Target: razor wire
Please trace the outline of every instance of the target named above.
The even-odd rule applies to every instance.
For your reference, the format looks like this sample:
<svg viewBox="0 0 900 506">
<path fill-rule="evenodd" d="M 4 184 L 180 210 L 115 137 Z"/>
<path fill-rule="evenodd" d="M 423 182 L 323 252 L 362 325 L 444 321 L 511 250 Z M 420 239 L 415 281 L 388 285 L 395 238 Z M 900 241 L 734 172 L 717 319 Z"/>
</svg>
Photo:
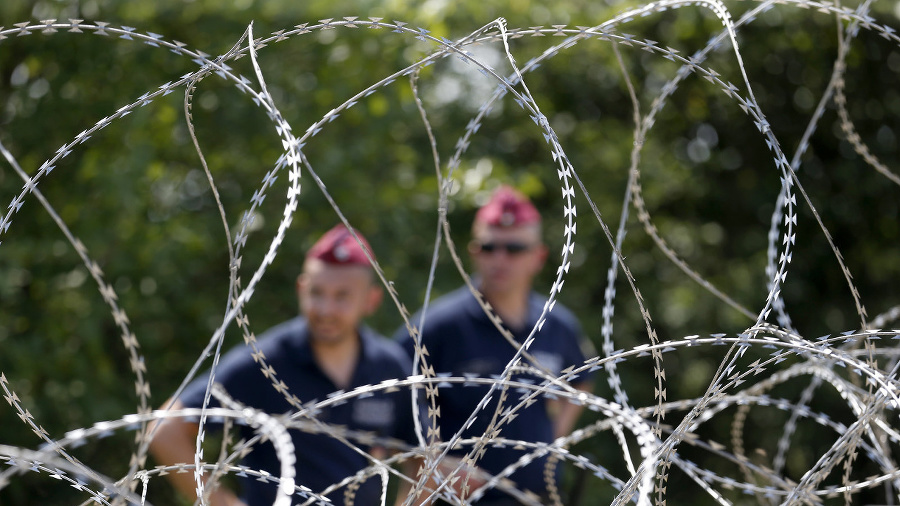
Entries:
<svg viewBox="0 0 900 506">
<path fill-rule="evenodd" d="M 900 440 L 897 419 L 900 397 L 899 331 L 881 329 L 898 318 L 896 307 L 870 321 L 850 272 L 797 175 L 801 159 L 828 103 L 838 106 L 841 129 L 867 164 L 895 184 L 900 178 L 872 154 L 850 120 L 844 88 L 847 50 L 861 31 L 875 34 L 900 47 L 896 31 L 869 16 L 869 1 L 853 9 L 834 3 L 797 0 L 763 1 L 736 20 L 722 2 L 667 0 L 638 6 L 592 27 L 558 25 L 516 28 L 499 19 L 454 42 L 400 21 L 352 17 L 323 20 L 254 38 L 252 23 L 228 53 L 215 57 L 159 34 L 103 22 L 42 20 L 0 28 L 0 49 L 9 37 L 52 36 L 59 32 L 107 36 L 111 43 L 138 43 L 191 60 L 199 68 L 149 91 L 74 136 L 30 175 L 6 146 L 0 147 L 8 164 L 25 183 L 0 219 L 0 256 L 22 206 L 32 198 L 42 205 L 68 240 L 93 279 L 118 328 L 133 371 L 138 401 L 137 411 L 59 436 L 46 432 L 0 370 L 5 399 L 42 443 L 38 450 L 20 442 L 0 446 L 6 469 L 0 471 L 0 490 L 26 471 L 69 483 L 83 501 L 101 504 L 146 503 L 146 489 L 169 472 L 193 472 L 202 497 L 207 474 L 249 476 L 279 484 L 279 503 L 323 504 L 329 492 L 346 486 L 345 504 L 355 504 L 353 490 L 370 477 L 407 481 L 412 489 L 405 503 L 427 496 L 465 505 L 497 487 L 526 504 L 541 504 L 533 493 L 516 489 L 508 477 L 520 467 L 549 454 L 547 487 L 554 491 L 553 465 L 581 467 L 617 491 L 613 503 L 665 504 L 672 468 L 679 470 L 715 503 L 731 504 L 724 490 L 738 490 L 762 504 L 822 503 L 837 496 L 849 503 L 855 493 L 883 485 L 889 501 L 900 501 L 900 479 L 895 456 Z M 439 249 L 448 251 L 461 277 L 502 334 L 518 351 L 498 378 L 458 377 L 434 373 L 417 338 L 414 370 L 407 377 L 339 392 L 322 401 L 306 401 L 292 394 L 258 348 L 245 307 L 279 251 L 303 194 L 300 183 L 312 181 L 345 225 L 351 225 L 304 151 L 318 133 L 363 99 L 404 78 L 408 78 L 434 152 L 439 214 L 434 241 L 434 263 Z M 204 408 L 195 410 L 152 410 L 139 336 L 98 263 L 39 189 L 64 159 L 88 145 L 93 135 L 162 97 L 183 90 L 185 119 L 212 190 L 217 188 L 192 125 L 193 95 L 208 77 L 231 83 L 266 113 L 284 152 L 256 189 L 233 238 L 223 206 L 217 199 L 230 256 L 229 287 L 220 324 L 173 397 L 194 377 L 208 354 L 214 358 Z M 669 97 L 692 75 L 710 83 L 738 106 L 768 146 L 780 185 L 768 235 L 767 294 L 756 309 L 743 307 L 684 261 L 659 232 L 643 200 L 640 168 L 642 149 Z M 510 97 L 542 133 L 558 176 L 564 220 L 563 245 L 543 313 L 523 344 L 516 342 L 470 280 L 451 236 L 448 201 L 452 178 L 484 120 L 498 103 Z M 610 44 L 632 97 L 634 140 L 620 222 L 614 232 L 606 223 L 527 82 L 543 63 L 579 44 Z M 268 46 L 322 31 L 367 28 L 433 44 L 434 50 L 422 59 L 375 82 L 313 122 L 299 135 L 279 110 L 255 57 Z M 791 158 L 757 102 L 751 80 L 745 73 L 737 34 L 761 13 L 775 8 L 808 10 L 835 17 L 841 44 L 829 85 L 811 117 L 804 137 Z M 576 193 L 585 199 L 612 250 L 605 289 L 602 353 L 556 375 L 527 352 L 569 276 L 577 226 Z M 630 206 L 658 249 L 702 288 L 748 317 L 745 331 L 661 340 L 622 249 Z M 781 296 L 798 238 L 797 209 L 801 204 L 813 211 L 819 229 L 804 232 L 824 234 L 844 275 L 860 319 L 861 328 L 810 340 L 793 327 Z M 496 84 L 496 92 L 478 109 L 443 166 L 426 106 L 418 102 L 417 80 L 424 67 L 456 57 Z M 381 391 L 424 392 L 429 420 L 415 418 L 420 444 L 415 446 L 329 426 L 316 417 L 323 408 Z M 274 387 L 297 410 L 287 418 L 237 407 L 206 407 L 213 394 L 227 400 L 227 394 L 216 391 L 214 373 L 226 330 L 235 323 Z M 284 435 L 289 428 L 336 438 L 366 458 L 370 466 L 325 490 L 311 490 L 295 483 L 290 464 L 294 450 Z M 505 439 L 504 426 L 540 395 L 561 398 L 598 413 L 599 420 L 549 444 Z M 722 26 L 705 48 L 690 56 L 622 31 L 637 20 L 675 8 L 711 11 Z M 725 351 L 717 372 L 700 398 L 668 400 L 665 355 L 692 347 L 719 347 Z M 154 421 L 186 416 L 198 417 L 201 425 L 194 463 L 146 468 L 146 454 Z M 444 440 L 422 428 L 441 426 L 437 402 L 441 389 L 483 385 L 489 389 L 468 420 L 483 417 L 491 421 L 482 437 L 463 439 L 461 431 Z M 267 253 L 245 285 L 237 274 L 256 214 L 276 179 L 285 172 L 290 183 L 276 234 L 270 238 Z M 665 84 L 647 112 L 641 111 L 620 49 L 627 46 L 681 65 L 676 74 Z M 789 415 L 772 467 L 756 464 L 743 447 L 752 408 L 774 408 Z M 135 433 L 133 456 L 120 476 L 106 476 L 72 455 L 70 449 L 120 431 Z M 784 463 L 800 420 L 810 420 L 833 434 L 833 444 L 798 482 L 783 476 Z M 622 276 L 638 306 L 646 329 L 646 343 L 616 350 L 613 314 L 617 303 L 616 284 Z M 256 427 L 259 437 L 225 448 L 216 460 L 207 459 L 202 443 L 208 416 Z M 476 466 L 486 447 L 516 446 L 527 450 L 521 459 L 473 490 L 468 487 L 466 468 Z M 614 434 L 627 468 L 613 471 L 569 449 L 607 430 Z M 655 405 L 633 406 L 620 374 L 621 368 L 650 359 Z M 234 462 L 265 438 L 278 449 L 283 471 L 278 477 Z M 857 421 L 847 426 L 809 407 L 814 392 L 827 386 L 837 392 Z M 562 36 L 539 56 L 519 65 L 509 43 L 512 38 Z M 615 401 L 572 388 L 567 381 L 586 371 L 605 374 Z M 705 63 L 708 53 L 727 45 L 742 74 L 734 85 Z M 697 437 L 698 428 L 734 408 L 730 445 Z M 736 474 L 700 467 L 681 455 L 687 447 L 698 448 L 735 464 Z M 415 339 L 421 322 L 412 321 L 396 289 L 376 259 L 370 258 L 376 273 Z M 505 57 L 505 67 L 496 69 L 470 51 L 476 44 L 497 46 Z M 776 398 L 767 392 L 787 383 L 807 387 L 799 400 Z M 881 474 L 860 479 L 851 475 L 862 454 Z M 410 459 L 422 459 L 419 477 L 406 477 L 392 466 Z M 252 79 L 234 72 L 231 62 L 249 55 L 254 71 Z M 440 465 L 459 447 L 467 453 L 448 471 Z M 378 458 L 365 449 L 375 444 L 394 450 L 393 456 Z M 749 351 L 772 350 L 767 359 L 743 360 Z M 462 473 L 465 497 L 458 497 L 452 485 Z M 663 420 L 678 413 L 685 413 L 674 427 Z M 843 464 L 843 471 L 833 484 L 835 469 Z M 500 400 L 491 411 L 487 407 L 494 396 Z M 433 265 L 428 280 L 429 292 L 435 276 Z M 537 379 L 520 382 L 521 372 Z M 768 321 L 773 311 L 779 324 Z"/>
</svg>

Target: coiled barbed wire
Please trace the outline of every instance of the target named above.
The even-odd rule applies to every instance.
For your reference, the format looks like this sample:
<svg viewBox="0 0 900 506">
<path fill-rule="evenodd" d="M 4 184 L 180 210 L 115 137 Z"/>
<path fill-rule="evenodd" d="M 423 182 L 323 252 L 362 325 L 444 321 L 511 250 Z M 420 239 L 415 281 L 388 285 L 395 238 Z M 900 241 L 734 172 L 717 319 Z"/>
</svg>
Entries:
<svg viewBox="0 0 900 506">
<path fill-rule="evenodd" d="M 898 319 L 897 307 L 869 321 L 849 269 L 796 174 L 801 156 L 833 95 L 842 130 L 865 161 L 894 184 L 899 180 L 862 142 L 847 114 L 843 79 L 849 42 L 863 29 L 900 46 L 895 30 L 872 19 L 868 1 L 853 9 L 836 4 L 799 0 L 764 1 L 735 21 L 723 2 L 667 0 L 638 6 L 590 28 L 565 26 L 510 28 L 501 18 L 454 42 L 402 22 L 350 17 L 300 25 L 256 39 L 251 25 L 230 51 L 216 58 L 158 34 L 84 20 L 24 22 L 0 30 L 0 46 L 6 37 L 47 36 L 60 32 L 101 35 L 165 50 L 194 62 L 200 68 L 141 95 L 65 143 L 31 175 L 2 144 L 0 151 L 24 184 L 0 219 L 0 256 L 17 214 L 29 199 L 37 199 L 64 234 L 91 275 L 119 330 L 134 374 L 138 405 L 135 412 L 60 436 L 47 433 L 16 394 L 4 372 L 0 377 L 5 399 L 43 443 L 38 450 L 17 442 L 0 446 L 7 469 L 0 471 L 0 489 L 27 471 L 66 481 L 96 504 L 145 503 L 148 483 L 169 472 L 194 471 L 202 496 L 202 473 L 249 475 L 281 484 L 279 501 L 320 502 L 329 491 L 349 485 L 344 501 L 353 504 L 353 487 L 376 474 L 386 483 L 390 475 L 415 485 L 406 502 L 422 494 L 460 503 L 448 484 L 487 447 L 517 445 L 530 452 L 470 494 L 466 501 L 479 499 L 490 488 L 500 488 L 527 504 L 541 504 L 531 492 L 517 490 L 506 477 L 535 458 L 551 454 L 550 465 L 570 465 L 589 470 L 618 491 L 612 503 L 664 504 L 672 466 L 680 470 L 716 503 L 731 504 L 722 491 L 735 488 L 763 503 L 819 503 L 839 495 L 851 503 L 854 494 L 884 484 L 890 501 L 900 501 L 900 478 L 894 454 L 900 441 L 897 416 L 900 400 L 899 332 L 880 329 Z M 301 182 L 310 178 L 345 224 L 351 225 L 304 151 L 317 134 L 360 101 L 405 76 L 417 99 L 416 83 L 421 69 L 450 56 L 460 59 L 497 84 L 496 91 L 477 111 L 442 167 L 427 109 L 419 102 L 423 125 L 434 148 L 440 210 L 433 250 L 447 249 L 459 273 L 499 329 L 518 351 L 499 378 L 456 377 L 438 374 L 428 367 L 427 351 L 416 345 L 416 368 L 408 377 L 338 392 L 323 401 L 305 402 L 292 393 L 259 350 L 244 308 L 279 251 L 302 197 Z M 229 292 L 221 323 L 174 396 L 195 376 L 207 354 L 215 357 L 206 401 L 214 394 L 215 368 L 226 329 L 235 322 L 273 384 L 297 410 L 287 419 L 245 409 L 152 410 L 140 338 L 99 265 L 39 189 L 62 160 L 84 148 L 95 134 L 165 95 L 184 89 L 184 112 L 194 146 L 214 192 L 217 184 L 205 163 L 202 146 L 194 134 L 191 113 L 194 91 L 210 76 L 232 83 L 266 113 L 285 151 L 258 186 L 233 238 L 224 208 L 217 198 L 229 253 Z M 642 149 L 659 115 L 681 82 L 693 74 L 703 78 L 741 108 L 769 148 L 780 182 L 769 233 L 766 299 L 758 309 L 745 308 L 687 264 L 656 229 L 642 195 L 640 164 Z M 516 343 L 470 281 L 451 236 L 447 202 L 453 175 L 492 107 L 508 96 L 530 117 L 545 139 L 558 176 L 564 220 L 563 246 L 543 314 L 524 343 Z M 615 234 L 608 227 L 528 84 L 528 76 L 545 62 L 578 44 L 610 43 L 631 93 L 634 115 L 633 148 L 621 220 Z M 279 110 L 255 56 L 267 46 L 320 31 L 363 27 L 384 30 L 413 40 L 428 41 L 436 48 L 426 57 L 373 83 L 312 123 L 298 136 Z M 847 24 L 829 84 L 791 161 L 757 100 L 743 64 L 737 33 L 760 13 L 777 6 L 816 10 Z M 577 226 L 576 192 L 584 197 L 612 250 L 604 300 L 603 353 L 555 375 L 527 352 L 569 276 Z M 745 331 L 661 340 L 622 249 L 629 206 L 633 205 L 644 230 L 666 257 L 712 295 L 749 318 Z M 282 435 L 287 428 L 332 436 L 365 456 L 372 465 L 323 491 L 312 491 L 296 484 L 289 470 L 278 476 L 232 464 L 260 439 L 238 442 L 213 462 L 206 459 L 202 446 L 205 420 L 212 415 L 259 428 L 289 462 L 294 450 Z M 797 243 L 798 201 L 811 209 L 844 275 L 860 319 L 860 328 L 810 341 L 794 328 L 780 295 Z M 420 445 L 415 447 L 325 425 L 315 416 L 322 409 L 375 391 L 424 390 L 430 420 L 417 420 Z M 601 419 L 549 444 L 504 439 L 503 425 L 538 396 L 550 394 L 599 413 Z M 621 31 L 636 19 L 670 9 L 708 9 L 723 27 L 702 50 L 687 58 L 674 49 Z M 672 401 L 668 400 L 665 353 L 696 347 L 726 346 L 722 361 L 702 397 Z M 149 421 L 182 416 L 199 416 L 201 427 L 194 462 L 146 469 Z M 441 425 L 436 400 L 443 388 L 486 385 L 490 389 L 469 419 L 486 416 L 491 422 L 482 438 L 462 439 L 460 432 L 442 441 L 422 427 Z M 286 170 L 290 183 L 279 224 L 263 260 L 244 285 L 237 274 L 256 214 L 278 176 Z M 618 46 L 630 46 L 682 65 L 645 114 L 640 109 Z M 71 455 L 70 448 L 118 431 L 135 431 L 135 448 L 126 472 L 108 477 Z M 773 467 L 755 464 L 742 447 L 750 409 L 767 407 L 788 413 Z M 782 475 L 784 460 L 800 419 L 809 419 L 834 433 L 833 444 L 797 482 Z M 629 286 L 646 328 L 646 344 L 616 350 L 613 317 L 619 275 Z M 614 433 L 627 467 L 615 473 L 568 448 L 607 429 Z M 652 359 L 654 406 L 633 406 L 618 369 L 645 357 Z M 856 419 L 849 427 L 809 407 L 812 392 L 826 385 L 838 393 Z M 698 428 L 728 409 L 737 409 L 731 432 L 733 450 L 718 442 L 697 438 Z M 519 67 L 509 41 L 514 38 L 550 35 L 565 38 Z M 704 63 L 709 51 L 728 43 L 741 72 L 740 84 L 732 84 Z M 567 380 L 587 371 L 604 371 L 616 401 L 570 388 Z M 736 475 L 699 467 L 680 454 L 687 446 L 701 448 L 736 464 Z M 413 337 L 418 328 L 380 264 L 369 259 Z M 468 50 L 478 44 L 498 46 L 508 68 L 494 68 Z M 799 401 L 771 397 L 766 393 L 782 384 L 804 382 L 807 387 Z M 468 451 L 456 470 L 442 475 L 438 466 L 452 447 Z M 418 456 L 424 461 L 420 477 L 405 477 L 390 466 Z M 861 451 L 882 474 L 852 480 Z M 250 55 L 255 79 L 234 73 L 228 62 Z M 376 442 L 397 452 L 389 458 L 376 458 L 362 449 Z M 745 363 L 748 350 L 773 349 L 768 358 Z M 675 427 L 663 423 L 666 414 L 686 412 Z M 825 482 L 843 462 L 839 485 Z M 493 412 L 484 412 L 491 395 L 501 399 Z M 521 371 L 537 379 L 531 383 L 513 379 Z M 439 475 L 441 485 L 431 490 L 429 478 Z M 793 364 L 781 372 L 774 367 L 787 360 Z M 552 469 L 547 469 L 548 487 L 554 487 Z M 779 324 L 768 322 L 773 309 Z M 641 459 L 632 463 L 634 447 Z"/>
</svg>

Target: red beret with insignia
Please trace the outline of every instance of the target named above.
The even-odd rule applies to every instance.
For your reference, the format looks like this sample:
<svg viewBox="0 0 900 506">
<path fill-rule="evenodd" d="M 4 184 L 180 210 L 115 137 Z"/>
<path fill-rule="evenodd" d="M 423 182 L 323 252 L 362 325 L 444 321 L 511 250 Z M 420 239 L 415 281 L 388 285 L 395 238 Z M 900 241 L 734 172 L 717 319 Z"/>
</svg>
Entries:
<svg viewBox="0 0 900 506">
<path fill-rule="evenodd" d="M 478 210 L 474 222 L 484 224 L 489 226 L 506 227 L 527 225 L 541 222 L 541 216 L 532 203 L 521 193 L 509 186 L 501 186 L 494 193 L 488 202 Z"/>
<path fill-rule="evenodd" d="M 370 262 L 360 245 L 344 224 L 338 224 L 323 235 L 309 250 L 306 255 L 306 259 L 317 259 L 327 264 L 340 265 L 358 265 L 369 266 Z M 362 235 L 356 230 L 357 236 L 371 256 L 374 258 L 371 247 Z"/>
</svg>

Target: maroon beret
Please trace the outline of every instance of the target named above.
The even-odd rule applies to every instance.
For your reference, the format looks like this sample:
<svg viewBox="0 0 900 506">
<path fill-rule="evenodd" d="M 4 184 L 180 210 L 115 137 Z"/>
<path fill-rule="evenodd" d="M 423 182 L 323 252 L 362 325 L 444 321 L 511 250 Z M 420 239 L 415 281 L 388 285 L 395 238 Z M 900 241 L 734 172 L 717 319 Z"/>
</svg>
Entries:
<svg viewBox="0 0 900 506">
<path fill-rule="evenodd" d="M 540 214 L 531 202 L 521 193 L 509 186 L 501 186 L 494 193 L 488 202 L 478 210 L 474 222 L 492 226 L 507 227 L 533 224 L 541 221 Z"/>
<path fill-rule="evenodd" d="M 360 245 L 344 224 L 339 223 L 323 235 L 309 250 L 306 255 L 306 259 L 317 259 L 327 264 L 342 265 L 358 265 L 369 266 L 370 262 Z M 362 235 L 356 230 L 357 236 L 371 256 L 374 258 L 371 247 Z"/>
</svg>

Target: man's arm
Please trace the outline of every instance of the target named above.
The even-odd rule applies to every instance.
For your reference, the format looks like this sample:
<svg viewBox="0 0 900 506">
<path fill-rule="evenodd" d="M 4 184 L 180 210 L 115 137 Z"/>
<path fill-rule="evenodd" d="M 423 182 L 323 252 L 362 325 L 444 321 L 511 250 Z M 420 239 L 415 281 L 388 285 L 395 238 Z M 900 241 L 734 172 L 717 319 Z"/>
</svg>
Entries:
<svg viewBox="0 0 900 506">
<path fill-rule="evenodd" d="M 153 434 L 153 438 L 149 446 L 150 452 L 159 464 L 168 466 L 183 463 L 193 463 L 197 435 L 199 431 L 199 424 L 187 421 L 179 416 L 155 421 L 148 426 L 148 433 Z M 197 500 L 196 485 L 193 473 L 168 473 L 167 477 L 177 491 L 184 496 L 192 500 Z M 217 487 L 209 496 L 211 506 L 245 506 L 231 490 Z M 175 400 L 170 409 L 179 410 L 184 407 L 180 400 Z"/>
<path fill-rule="evenodd" d="M 470 496 L 471 492 L 486 484 L 488 475 L 479 468 L 460 464 L 462 459 L 452 456 L 445 456 L 438 467 L 444 478 L 456 470 L 453 484 L 444 488 L 452 489 L 456 497 Z M 436 475 L 432 475 L 427 482 L 420 496 L 413 500 L 412 505 L 418 506 L 435 504 L 435 501 L 425 501 L 441 484 Z M 412 458 L 403 463 L 402 467 L 404 474 L 415 481 L 419 476 L 419 471 L 424 462 L 421 458 Z M 399 487 L 395 506 L 400 506 L 404 504 L 412 489 L 412 484 L 406 480 L 402 480 Z M 467 486 L 468 493 L 464 494 L 462 489 L 464 482 Z"/>
<path fill-rule="evenodd" d="M 570 434 L 585 406 L 570 402 L 567 398 L 560 398 L 558 399 L 548 399 L 548 409 L 549 415 L 553 424 L 553 430 L 554 438 L 558 438 Z M 572 386 L 578 390 L 590 393 L 592 389 L 592 382 L 583 382 Z"/>
</svg>

